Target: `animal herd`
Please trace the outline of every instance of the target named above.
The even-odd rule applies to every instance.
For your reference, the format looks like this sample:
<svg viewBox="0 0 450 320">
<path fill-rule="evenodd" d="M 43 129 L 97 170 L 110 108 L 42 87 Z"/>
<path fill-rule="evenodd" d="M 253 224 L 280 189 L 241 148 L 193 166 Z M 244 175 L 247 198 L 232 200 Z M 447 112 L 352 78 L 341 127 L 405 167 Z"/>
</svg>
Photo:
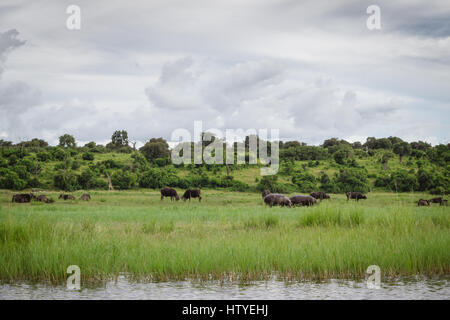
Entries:
<svg viewBox="0 0 450 320">
<path fill-rule="evenodd" d="M 28 203 L 32 201 L 33 200 L 40 202 L 48 203 L 52 203 L 55 201 L 54 200 L 44 195 L 41 195 L 37 196 L 32 193 L 25 193 L 23 194 L 16 194 L 12 196 L 12 202 L 21 203 Z M 59 199 L 68 200 L 74 200 L 76 199 L 73 195 L 61 194 L 60 193 Z M 83 194 L 80 198 L 80 200 L 89 201 L 92 197 L 88 194 Z"/>
<path fill-rule="evenodd" d="M 298 206 L 312 206 L 317 204 L 317 200 L 331 199 L 327 193 L 321 191 L 309 193 L 311 195 L 296 195 L 289 197 L 279 193 L 272 193 L 268 190 L 263 190 L 262 195 L 264 203 L 270 207 L 275 206 L 287 207 Z M 28 203 L 33 200 L 46 203 L 54 203 L 53 199 L 48 198 L 44 195 L 37 196 L 32 193 L 14 194 L 11 202 L 22 203 Z M 438 203 L 442 206 L 448 206 L 448 200 L 438 197 L 429 200 L 421 199 L 418 201 L 417 206 L 429 206 L 433 203 Z M 172 188 L 166 187 L 160 190 L 162 200 L 166 197 L 170 197 L 171 201 L 180 200 L 180 198 L 176 190 Z M 185 201 L 194 198 L 198 198 L 199 202 L 201 202 L 201 190 L 197 189 L 187 189 L 181 198 Z M 357 202 L 361 199 L 367 199 L 366 195 L 360 192 L 346 192 L 347 201 L 354 198 Z M 73 195 L 67 194 L 60 194 L 59 199 L 68 200 L 73 200 L 77 199 Z M 86 201 L 91 200 L 91 196 L 88 194 L 84 194 L 78 199 Z"/>
<path fill-rule="evenodd" d="M 423 199 L 419 199 L 418 204 L 416 205 L 421 206 L 430 206 L 432 202 L 433 203 L 439 203 L 441 207 L 442 206 L 447 206 L 448 204 L 448 200 L 441 198 L 443 197 L 438 197 L 436 198 L 435 198 L 427 200 Z"/>
<path fill-rule="evenodd" d="M 185 201 L 187 200 L 191 201 L 191 198 L 198 198 L 200 203 L 202 198 L 201 195 L 201 190 L 197 189 L 187 189 L 181 198 Z M 180 200 L 180 198 L 178 195 L 176 190 L 172 188 L 167 187 L 160 190 L 161 195 L 161 199 L 162 201 L 164 197 L 170 197 L 172 202 L 174 200 Z"/>
</svg>

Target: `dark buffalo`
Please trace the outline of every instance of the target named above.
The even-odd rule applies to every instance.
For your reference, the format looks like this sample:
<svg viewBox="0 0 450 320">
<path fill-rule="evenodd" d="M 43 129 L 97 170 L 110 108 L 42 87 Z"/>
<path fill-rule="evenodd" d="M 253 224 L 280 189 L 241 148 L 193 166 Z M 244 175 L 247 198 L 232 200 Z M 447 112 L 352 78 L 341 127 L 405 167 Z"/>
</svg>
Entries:
<svg viewBox="0 0 450 320">
<path fill-rule="evenodd" d="M 318 191 L 320 192 L 314 192 L 310 193 L 310 196 L 316 199 L 320 199 L 321 200 L 326 199 L 330 199 L 330 196 L 324 192 Z"/>
<path fill-rule="evenodd" d="M 296 195 L 289 198 L 292 203 L 292 205 L 311 206 L 317 203 L 317 199 L 311 196 L 300 195 Z"/>
<path fill-rule="evenodd" d="M 68 200 L 75 200 L 75 197 L 72 195 L 70 195 L 60 194 L 59 199 Z"/>
<path fill-rule="evenodd" d="M 347 200 L 348 201 L 350 199 L 356 199 L 356 201 L 359 201 L 359 199 L 367 199 L 366 195 L 360 192 L 346 192 Z"/>
<path fill-rule="evenodd" d="M 91 196 L 88 194 L 83 194 L 80 198 L 80 200 L 88 201 L 91 200 Z"/>
<path fill-rule="evenodd" d="M 14 194 L 12 198 L 12 202 L 23 203 L 29 203 L 34 196 L 33 194 Z"/>
<path fill-rule="evenodd" d="M 420 206 L 430 206 L 430 204 L 429 200 L 419 199 L 421 200 L 419 200 L 417 205 Z"/>
<path fill-rule="evenodd" d="M 270 193 L 264 197 L 264 200 L 265 204 L 270 206 L 271 207 L 275 205 L 284 206 L 282 207 L 287 206 L 291 207 L 292 205 L 291 201 L 289 198 L 282 194 Z"/>
<path fill-rule="evenodd" d="M 40 195 L 36 197 L 36 200 L 41 202 L 50 203 L 54 202 L 53 200 L 48 198 L 44 195 Z"/>
<path fill-rule="evenodd" d="M 442 197 L 439 197 L 435 198 L 428 200 L 430 203 L 430 204 L 433 203 L 437 203 L 442 204 L 443 199 Z"/>
<path fill-rule="evenodd" d="M 201 190 L 197 189 L 188 189 L 188 191 L 187 189 L 182 197 L 182 198 L 185 202 L 188 198 L 190 202 L 191 197 L 192 198 L 199 198 L 199 202 L 200 202 L 202 198 L 201 195 Z"/>
<path fill-rule="evenodd" d="M 175 200 L 174 199 L 174 197 L 177 201 L 181 199 L 180 198 L 178 195 L 176 190 L 175 189 L 166 187 L 160 190 L 161 194 L 161 199 L 162 201 L 164 197 L 170 197 L 171 201 Z"/>
<path fill-rule="evenodd" d="M 449 200 L 446 199 L 442 200 L 442 201 L 440 205 L 443 206 L 448 206 L 448 201 Z"/>
<path fill-rule="evenodd" d="M 262 191 L 262 197 L 264 200 L 265 196 L 266 196 L 271 193 L 269 190 L 266 190 Z"/>
</svg>

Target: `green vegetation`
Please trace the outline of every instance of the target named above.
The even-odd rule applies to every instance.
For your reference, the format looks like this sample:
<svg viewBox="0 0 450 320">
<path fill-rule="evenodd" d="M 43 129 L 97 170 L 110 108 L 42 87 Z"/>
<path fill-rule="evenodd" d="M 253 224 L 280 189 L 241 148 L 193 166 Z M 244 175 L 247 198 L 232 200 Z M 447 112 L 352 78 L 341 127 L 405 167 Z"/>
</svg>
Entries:
<svg viewBox="0 0 450 320">
<path fill-rule="evenodd" d="M 126 273 L 131 279 L 164 280 L 192 278 L 248 281 L 267 278 L 275 274 L 282 279 L 363 278 L 368 265 L 380 265 L 383 276 L 436 275 L 448 275 L 450 271 L 450 208 L 434 204 L 430 207 L 416 207 L 417 198 L 429 198 L 430 194 L 406 193 L 370 193 L 367 200 L 346 202 L 344 195 L 335 195 L 314 207 L 280 208 L 265 208 L 259 194 L 213 190 L 203 190 L 203 200 L 191 202 L 160 200 L 159 192 L 137 189 L 128 191 L 90 191 L 92 198 L 90 202 L 57 200 L 53 204 L 34 202 L 27 204 L 11 203 L 12 191 L 0 190 L 0 280 L 4 282 L 23 280 L 63 283 L 67 277 L 66 270 L 69 265 L 78 265 L 81 269 L 82 281 L 104 281 Z M 55 200 L 59 192 L 44 193 Z M 77 199 L 83 191 L 75 192 Z"/>
<path fill-rule="evenodd" d="M 428 192 L 439 195 L 450 194 L 450 146 L 441 144 L 433 147 L 422 141 L 409 143 L 395 137 L 377 139 L 370 136 L 364 144 L 358 142 L 352 143 L 334 138 L 325 140 L 321 146 L 309 146 L 298 141 L 280 142 L 280 168 L 277 175 L 270 177 L 260 177 L 260 164 L 229 165 L 187 164 L 175 165 L 171 164 L 169 146 L 163 138 L 152 138 L 141 148 L 130 147 L 127 131 L 115 131 L 106 147 L 91 141 L 82 147 L 77 146 L 74 137 L 66 134 L 60 137 L 59 146 L 50 146 L 44 140 L 36 139 L 15 144 L 11 142 L 0 140 L 0 188 L 18 190 L 33 188 L 71 191 L 85 189 L 108 189 L 107 174 L 111 177 L 114 188 L 123 190 L 141 188 L 158 189 L 165 186 L 183 188 L 195 187 L 216 189 L 220 188 L 235 191 L 257 191 L 268 189 L 274 192 L 308 192 L 321 190 L 326 192 L 339 193 L 350 191 Z M 212 136 L 210 141 L 203 141 L 202 148 L 217 140 Z M 243 144 L 248 148 L 249 136 Z"/>
</svg>

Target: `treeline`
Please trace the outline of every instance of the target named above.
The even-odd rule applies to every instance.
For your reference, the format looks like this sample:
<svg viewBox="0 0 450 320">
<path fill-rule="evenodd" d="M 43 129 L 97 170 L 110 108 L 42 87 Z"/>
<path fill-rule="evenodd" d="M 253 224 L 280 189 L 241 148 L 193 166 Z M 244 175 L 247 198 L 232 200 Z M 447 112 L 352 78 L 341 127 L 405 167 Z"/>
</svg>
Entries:
<svg viewBox="0 0 450 320">
<path fill-rule="evenodd" d="M 195 187 L 206 188 L 228 188 L 239 191 L 270 189 L 274 192 L 308 192 L 320 190 L 328 192 L 369 191 L 373 189 L 388 190 L 396 192 L 415 191 L 424 191 L 439 194 L 448 194 L 450 190 L 450 146 L 442 144 L 434 146 L 422 141 L 408 143 L 397 137 L 376 139 L 370 136 L 364 143 L 358 142 L 351 143 L 341 139 L 333 138 L 325 140 L 321 146 L 309 146 L 305 143 L 297 141 L 279 142 L 280 152 L 280 169 L 277 175 L 260 178 L 255 177 L 255 186 L 251 186 L 234 178 L 234 172 L 251 167 L 257 167 L 261 165 L 215 165 L 203 164 L 173 165 L 170 160 L 170 151 L 168 143 L 162 138 L 153 138 L 137 150 L 135 142 L 129 141 L 126 130 L 119 130 L 114 132 L 109 143 L 103 146 L 91 141 L 83 146 L 78 146 L 74 137 L 67 134 L 60 137 L 58 146 L 51 146 L 43 139 L 33 139 L 15 144 L 9 141 L 0 140 L 0 188 L 19 190 L 27 188 L 37 188 L 58 189 L 70 191 L 81 189 L 108 189 L 107 176 L 111 178 L 112 185 L 117 189 L 144 188 L 160 188 L 166 186 L 181 188 Z M 200 142 L 204 148 L 217 139 L 213 136 L 207 140 Z M 250 136 L 243 143 L 248 161 Z M 116 159 L 121 154 L 130 154 L 125 163 Z M 367 160 L 372 164 L 371 171 L 365 166 Z M 267 142 L 269 150 L 271 142 Z"/>
</svg>

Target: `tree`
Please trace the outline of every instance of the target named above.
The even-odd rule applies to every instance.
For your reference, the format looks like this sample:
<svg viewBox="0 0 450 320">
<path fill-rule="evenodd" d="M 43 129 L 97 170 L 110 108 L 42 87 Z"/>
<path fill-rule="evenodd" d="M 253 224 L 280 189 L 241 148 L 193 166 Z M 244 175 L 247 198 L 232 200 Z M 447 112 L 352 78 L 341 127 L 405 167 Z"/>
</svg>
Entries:
<svg viewBox="0 0 450 320">
<path fill-rule="evenodd" d="M 67 134 L 63 134 L 65 135 L 59 137 L 59 146 L 62 147 L 76 147 L 76 145 L 75 138 L 71 135 Z"/>
<path fill-rule="evenodd" d="M 169 156 L 170 155 L 169 146 L 167 142 L 162 138 L 151 138 L 144 146 L 139 149 L 149 162 L 150 161 L 151 161 L 158 158 L 165 158 Z"/>
<path fill-rule="evenodd" d="M 399 160 L 401 164 L 402 162 L 403 156 L 405 156 L 411 154 L 411 147 L 409 143 L 405 142 L 398 142 L 400 143 L 396 143 L 393 147 L 393 152 L 398 155 L 399 155 Z"/>
<path fill-rule="evenodd" d="M 119 148 L 121 147 L 128 146 L 129 142 L 128 139 L 128 135 L 127 131 L 123 130 L 118 130 L 114 132 L 111 138 L 111 143 L 114 147 Z"/>
</svg>

